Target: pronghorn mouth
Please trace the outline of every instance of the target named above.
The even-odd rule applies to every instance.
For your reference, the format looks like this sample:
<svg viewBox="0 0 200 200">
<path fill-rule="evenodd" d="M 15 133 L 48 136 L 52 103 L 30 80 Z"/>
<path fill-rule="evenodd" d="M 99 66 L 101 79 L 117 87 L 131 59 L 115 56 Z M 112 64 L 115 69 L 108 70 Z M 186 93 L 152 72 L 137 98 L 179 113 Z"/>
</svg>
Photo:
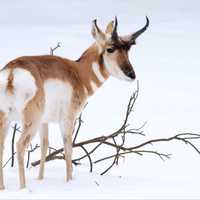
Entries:
<svg viewBox="0 0 200 200">
<path fill-rule="evenodd" d="M 126 73 L 125 72 L 126 76 L 127 76 L 133 80 L 136 79 L 136 75 L 134 71 L 132 70 L 130 71 Z"/>
</svg>

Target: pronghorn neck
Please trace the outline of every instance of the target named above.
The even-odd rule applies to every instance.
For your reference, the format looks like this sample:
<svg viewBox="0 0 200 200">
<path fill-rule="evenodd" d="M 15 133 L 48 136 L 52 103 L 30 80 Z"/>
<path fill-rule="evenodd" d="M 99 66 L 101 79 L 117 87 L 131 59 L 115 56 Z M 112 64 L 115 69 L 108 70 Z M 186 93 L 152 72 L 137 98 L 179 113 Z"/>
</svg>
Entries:
<svg viewBox="0 0 200 200">
<path fill-rule="evenodd" d="M 88 91 L 89 96 L 90 96 L 107 80 L 109 76 L 109 74 L 104 65 L 103 58 L 101 54 L 99 53 L 98 48 L 96 44 L 93 44 L 92 46 L 87 49 L 77 61 L 78 62 L 78 66 L 79 74 Z"/>
</svg>

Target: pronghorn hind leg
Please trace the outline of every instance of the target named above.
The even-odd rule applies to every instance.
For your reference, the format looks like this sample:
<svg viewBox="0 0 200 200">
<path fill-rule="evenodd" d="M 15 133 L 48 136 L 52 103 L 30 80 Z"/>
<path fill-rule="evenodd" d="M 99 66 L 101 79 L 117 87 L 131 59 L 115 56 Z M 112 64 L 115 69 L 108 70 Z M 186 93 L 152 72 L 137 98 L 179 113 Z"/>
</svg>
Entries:
<svg viewBox="0 0 200 200">
<path fill-rule="evenodd" d="M 46 158 L 46 156 L 49 144 L 48 137 L 48 125 L 47 123 L 43 123 L 42 125 L 41 123 L 40 132 L 40 140 L 41 146 L 40 144 L 41 152 L 40 166 L 38 179 L 41 180 L 44 178 L 44 169 Z"/>
<path fill-rule="evenodd" d="M 5 114 L 4 113 L 0 111 L 0 190 L 2 190 L 6 187 L 4 187 L 3 174 L 3 158 L 4 142 L 5 138 L 7 129 L 8 127 L 7 128 L 7 123 L 5 118 Z"/>
<path fill-rule="evenodd" d="M 36 121 L 37 122 L 33 122 L 30 124 L 24 123 L 23 126 L 23 131 L 17 143 L 17 150 L 18 168 L 19 172 L 20 188 L 22 188 L 26 187 L 25 179 L 24 164 L 24 159 L 25 149 L 27 148 L 36 132 L 39 126 L 38 122 Z"/>
<path fill-rule="evenodd" d="M 40 126 L 42 114 L 43 105 L 43 101 L 41 97 L 36 95 L 26 106 L 23 112 L 22 127 L 23 125 L 22 133 L 17 143 L 17 150 L 18 168 L 19 172 L 20 188 L 24 188 L 26 185 L 25 181 L 24 162 L 24 158 L 25 150 L 28 146 L 32 139 L 35 135 L 37 131 Z"/>
</svg>

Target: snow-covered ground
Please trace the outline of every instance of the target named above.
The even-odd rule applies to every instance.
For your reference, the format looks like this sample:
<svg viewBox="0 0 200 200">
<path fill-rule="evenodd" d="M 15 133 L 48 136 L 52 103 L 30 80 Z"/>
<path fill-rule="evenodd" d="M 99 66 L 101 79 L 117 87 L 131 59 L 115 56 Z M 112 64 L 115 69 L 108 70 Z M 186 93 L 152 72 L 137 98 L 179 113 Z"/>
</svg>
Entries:
<svg viewBox="0 0 200 200">
<path fill-rule="evenodd" d="M 182 132 L 193 132 L 198 133 L 200 129 L 199 117 L 200 109 L 200 97 L 199 93 L 200 79 L 200 61 L 199 57 L 200 41 L 199 11 L 200 5 L 199 0 L 170 0 L 166 1 L 154 0 L 149 1 L 141 0 L 112 1 L 106 0 L 97 1 L 87 0 L 68 1 L 62 0 L 55 1 L 23 0 L 0 0 L 0 66 L 4 66 L 9 60 L 22 55 L 28 55 L 49 54 L 49 46 L 54 46 L 59 40 L 63 47 L 55 51 L 57 55 L 75 59 L 93 42 L 90 32 L 91 22 L 94 18 L 98 19 L 99 26 L 104 27 L 117 14 L 119 22 L 119 34 L 126 34 L 136 30 L 145 24 L 145 14 L 150 18 L 150 28 L 138 40 L 137 45 L 133 47 L 130 53 L 130 59 L 135 67 L 136 75 L 140 82 L 140 94 L 136 105 L 132 124 L 136 127 L 146 121 L 148 122 L 144 129 L 148 138 L 167 137 Z M 104 176 L 99 176 L 99 171 L 105 168 L 104 164 L 95 169 L 92 174 L 88 172 L 87 160 L 83 166 L 74 167 L 74 180 L 68 184 L 64 182 L 65 170 L 64 161 L 54 161 L 47 164 L 45 179 L 41 181 L 36 180 L 38 167 L 26 170 L 27 182 L 27 189 L 18 190 L 18 181 L 17 166 L 13 169 L 8 166 L 4 169 L 6 190 L 0 192 L 0 199 L 70 199 L 74 198 L 97 199 L 107 198 L 124 199 L 142 199 L 146 198 L 155 199 L 179 199 L 200 199 L 199 187 L 200 183 L 200 156 L 186 145 L 173 142 L 166 144 L 159 145 L 152 147 L 164 152 L 173 153 L 172 159 L 164 162 L 152 156 L 145 156 L 141 157 L 130 155 L 117 167 Z M 129 98 L 136 85 L 110 78 L 96 94 L 90 100 L 83 117 L 85 122 L 78 139 L 82 140 L 107 133 L 118 127 L 122 119 Z M 56 125 L 51 125 L 50 134 L 50 145 L 59 148 L 62 144 L 60 134 Z M 9 157 L 10 153 L 11 134 L 6 140 L 5 160 Z M 39 158 L 39 152 L 34 155 L 34 158 Z M 37 136 L 33 143 L 39 143 Z"/>
</svg>

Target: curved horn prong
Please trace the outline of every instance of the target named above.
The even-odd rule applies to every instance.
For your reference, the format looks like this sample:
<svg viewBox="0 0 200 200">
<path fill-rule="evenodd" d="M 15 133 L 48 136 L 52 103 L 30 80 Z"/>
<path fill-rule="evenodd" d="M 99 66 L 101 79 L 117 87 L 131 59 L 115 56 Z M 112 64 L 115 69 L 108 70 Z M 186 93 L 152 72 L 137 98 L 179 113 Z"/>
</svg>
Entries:
<svg viewBox="0 0 200 200">
<path fill-rule="evenodd" d="M 94 18 L 93 23 L 98 31 L 99 33 L 100 31 L 100 30 L 97 24 L 97 19 L 95 19 Z"/>
<path fill-rule="evenodd" d="M 149 20 L 147 16 L 146 17 L 146 23 L 144 27 L 137 31 L 133 34 L 132 34 L 131 38 L 132 36 L 132 40 L 134 40 L 139 36 L 145 31 L 146 31 L 146 30 L 149 25 Z"/>
<path fill-rule="evenodd" d="M 96 19 L 92 21 L 92 28 L 91 32 L 94 38 L 97 39 L 98 38 L 99 39 L 103 39 L 104 38 L 104 34 L 98 26 L 97 24 L 97 20 Z"/>
</svg>

